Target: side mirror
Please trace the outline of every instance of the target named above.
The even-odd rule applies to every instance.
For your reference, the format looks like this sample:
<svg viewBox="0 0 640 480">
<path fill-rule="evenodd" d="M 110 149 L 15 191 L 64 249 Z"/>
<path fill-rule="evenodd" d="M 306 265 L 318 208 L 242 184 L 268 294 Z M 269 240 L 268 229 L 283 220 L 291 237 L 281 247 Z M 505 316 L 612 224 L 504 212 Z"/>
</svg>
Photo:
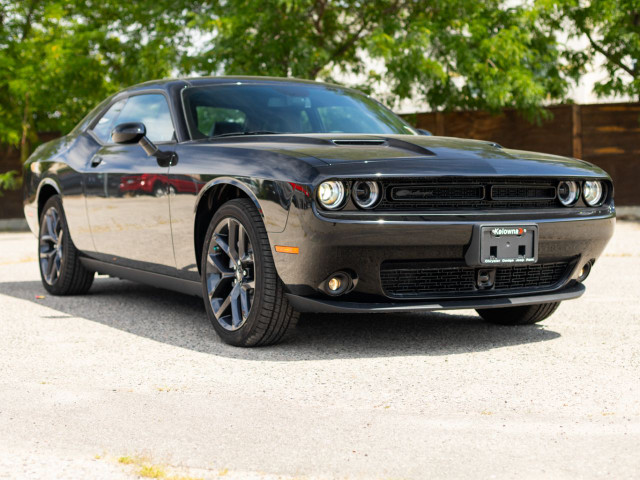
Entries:
<svg viewBox="0 0 640 480">
<path fill-rule="evenodd" d="M 171 151 L 162 151 L 150 140 L 146 136 L 146 128 L 143 123 L 135 122 L 118 124 L 112 131 L 112 139 L 115 143 L 122 144 L 131 144 L 138 143 L 146 153 L 147 155 L 156 157 L 158 164 L 163 167 L 167 167 L 176 164 L 178 159 L 177 154 Z"/>
<path fill-rule="evenodd" d="M 430 131 L 423 129 L 417 129 L 420 135 L 428 136 L 432 136 L 432 133 Z"/>
<path fill-rule="evenodd" d="M 112 139 L 115 143 L 122 144 L 132 144 L 137 143 L 146 136 L 146 129 L 144 124 L 136 122 L 118 124 L 112 131 Z"/>
</svg>

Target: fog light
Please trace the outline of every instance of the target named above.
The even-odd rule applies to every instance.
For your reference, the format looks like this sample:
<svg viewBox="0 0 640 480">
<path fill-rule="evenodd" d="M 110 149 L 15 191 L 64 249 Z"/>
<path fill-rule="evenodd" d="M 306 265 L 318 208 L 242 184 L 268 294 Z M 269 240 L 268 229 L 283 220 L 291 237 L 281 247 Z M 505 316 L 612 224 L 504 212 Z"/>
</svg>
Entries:
<svg viewBox="0 0 640 480">
<path fill-rule="evenodd" d="M 337 296 L 345 294 L 354 289 L 357 282 L 357 275 L 351 271 L 337 271 L 332 274 L 319 285 L 319 289 L 332 296 Z"/>
<path fill-rule="evenodd" d="M 593 261 L 594 260 L 591 260 L 583 265 L 582 269 L 580 271 L 579 275 L 577 279 L 578 282 L 582 282 L 587 278 L 590 273 L 592 267 Z"/>
<path fill-rule="evenodd" d="M 328 284 L 328 288 L 332 291 L 334 292 L 339 290 L 341 286 L 342 283 L 339 277 L 334 277 L 329 280 Z"/>
</svg>

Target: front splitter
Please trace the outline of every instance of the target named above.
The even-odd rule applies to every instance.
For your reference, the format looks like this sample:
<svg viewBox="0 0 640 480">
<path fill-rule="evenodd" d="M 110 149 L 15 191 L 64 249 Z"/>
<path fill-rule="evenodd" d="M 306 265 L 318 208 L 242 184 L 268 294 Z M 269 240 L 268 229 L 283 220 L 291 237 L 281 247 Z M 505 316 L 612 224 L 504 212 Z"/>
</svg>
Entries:
<svg viewBox="0 0 640 480">
<path fill-rule="evenodd" d="M 286 294 L 289 302 L 294 309 L 300 312 L 319 313 L 373 313 L 434 311 L 443 310 L 472 309 L 513 307 L 564 301 L 580 297 L 586 290 L 583 284 L 577 283 L 563 289 L 552 293 L 525 296 L 489 298 L 480 298 L 438 301 L 433 303 L 428 301 L 412 302 L 387 302 L 371 303 L 345 302 L 304 297 L 291 294 Z"/>
</svg>

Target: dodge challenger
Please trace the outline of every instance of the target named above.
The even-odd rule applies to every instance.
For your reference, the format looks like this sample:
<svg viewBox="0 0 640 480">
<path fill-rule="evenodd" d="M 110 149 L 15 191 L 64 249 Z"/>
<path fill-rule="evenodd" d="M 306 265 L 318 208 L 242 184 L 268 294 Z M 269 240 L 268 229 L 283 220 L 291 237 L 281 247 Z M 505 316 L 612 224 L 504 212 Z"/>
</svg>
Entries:
<svg viewBox="0 0 640 480">
<path fill-rule="evenodd" d="M 214 77 L 155 81 L 128 88 L 103 101 L 67 135 L 37 147 L 24 167 L 24 207 L 26 219 L 38 240 L 40 270 L 44 289 L 57 296 L 88 293 L 96 272 L 203 297 L 207 316 L 223 341 L 240 347 L 276 344 L 294 326 L 300 312 L 365 313 L 474 309 L 487 321 L 507 325 L 531 324 L 549 317 L 564 300 L 575 299 L 585 292 L 583 283 L 613 233 L 615 221 L 612 181 L 604 170 L 578 159 L 507 149 L 493 142 L 432 136 L 415 129 L 372 98 L 354 90 L 324 83 L 261 77 Z"/>
</svg>

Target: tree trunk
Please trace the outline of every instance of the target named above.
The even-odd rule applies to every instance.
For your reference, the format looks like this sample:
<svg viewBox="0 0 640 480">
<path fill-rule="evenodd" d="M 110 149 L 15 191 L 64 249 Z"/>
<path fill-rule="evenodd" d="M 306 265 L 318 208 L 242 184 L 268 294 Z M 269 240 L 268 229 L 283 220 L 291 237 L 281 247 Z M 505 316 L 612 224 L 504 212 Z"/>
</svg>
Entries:
<svg viewBox="0 0 640 480">
<path fill-rule="evenodd" d="M 28 139 L 30 127 L 29 118 L 29 95 L 28 91 L 25 95 L 25 100 L 24 105 L 22 127 L 22 135 L 20 145 L 20 158 L 22 163 L 25 163 L 29 155 L 29 143 Z"/>
</svg>

